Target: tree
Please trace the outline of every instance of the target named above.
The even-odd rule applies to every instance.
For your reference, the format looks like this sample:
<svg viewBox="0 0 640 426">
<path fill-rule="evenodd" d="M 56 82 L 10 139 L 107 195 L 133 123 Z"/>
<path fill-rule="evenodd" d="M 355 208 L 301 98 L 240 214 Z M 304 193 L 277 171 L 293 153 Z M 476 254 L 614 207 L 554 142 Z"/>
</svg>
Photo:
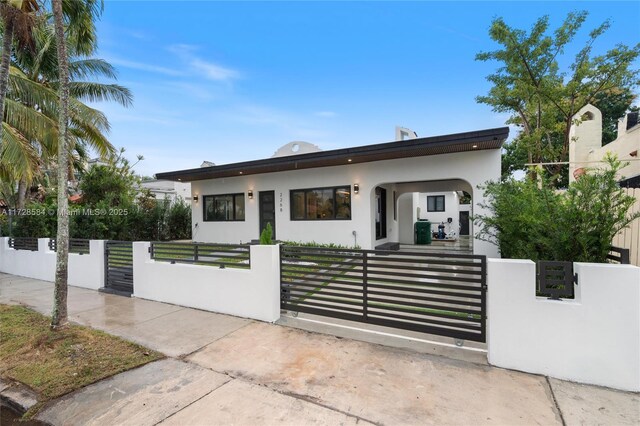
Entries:
<svg viewBox="0 0 640 426">
<path fill-rule="evenodd" d="M 3 122 L 4 112 L 4 104 L 7 88 L 13 41 L 16 39 L 19 46 L 23 48 L 31 44 L 31 28 L 35 19 L 35 13 L 40 9 L 37 0 L 0 0 L 0 15 L 2 19 L 3 27 L 3 43 L 2 58 L 0 64 L 0 126 Z"/>
<path fill-rule="evenodd" d="M 528 163 L 567 161 L 570 139 L 569 132 L 576 113 L 584 106 L 618 91 L 629 91 L 639 85 L 639 70 L 633 69 L 633 63 L 640 54 L 640 44 L 630 47 L 620 44 L 601 55 L 593 55 L 593 45 L 610 26 L 608 20 L 591 31 L 585 44 L 579 51 L 568 68 L 561 71 L 559 60 L 570 45 L 586 20 L 588 12 L 570 12 L 562 25 L 549 34 L 549 17 L 545 16 L 537 20 L 529 32 L 509 27 L 502 18 L 495 18 L 489 31 L 490 38 L 502 46 L 500 50 L 479 53 L 475 58 L 480 61 L 496 61 L 501 64 L 497 71 L 486 78 L 493 85 L 487 95 L 476 97 L 477 101 L 491 106 L 494 111 L 512 114 L 507 123 L 516 125 L 522 130 L 515 141 L 526 151 Z M 563 168 L 558 165 L 546 167 L 547 171 L 557 175 Z"/>
<path fill-rule="evenodd" d="M 636 200 L 617 185 L 616 175 L 625 165 L 613 157 L 606 157 L 607 166 L 603 168 L 593 168 L 570 185 L 566 192 L 558 192 L 543 175 L 539 181 L 528 179 L 521 181 L 510 179 L 500 183 L 493 182 L 484 187 L 486 201 L 483 205 L 491 214 L 475 216 L 474 220 L 480 225 L 478 238 L 497 244 L 503 257 L 543 260 L 590 262 L 605 262 L 614 236 L 640 216 L 640 212 L 629 213 Z"/>
<path fill-rule="evenodd" d="M 5 176 L 25 183 L 20 186 L 18 207 L 23 207 L 26 190 L 32 180 L 42 176 L 48 165 L 55 165 L 58 135 L 57 119 L 58 115 L 57 89 L 59 84 L 56 46 L 53 26 L 46 22 L 41 22 L 33 28 L 34 51 L 17 51 L 11 68 L 10 83 L 7 99 L 4 145 L 0 151 L 0 166 L 5 165 Z M 70 71 L 70 93 L 69 148 L 72 164 L 79 166 L 83 163 L 82 157 L 90 147 L 103 156 L 111 155 L 115 151 L 105 135 L 109 128 L 109 122 L 101 112 L 86 105 L 85 101 L 114 101 L 129 107 L 132 97 L 130 91 L 120 85 L 91 81 L 93 77 L 115 79 L 116 73 L 112 66 L 105 61 L 80 55 L 71 50 L 72 57 L 69 63 Z"/>
</svg>

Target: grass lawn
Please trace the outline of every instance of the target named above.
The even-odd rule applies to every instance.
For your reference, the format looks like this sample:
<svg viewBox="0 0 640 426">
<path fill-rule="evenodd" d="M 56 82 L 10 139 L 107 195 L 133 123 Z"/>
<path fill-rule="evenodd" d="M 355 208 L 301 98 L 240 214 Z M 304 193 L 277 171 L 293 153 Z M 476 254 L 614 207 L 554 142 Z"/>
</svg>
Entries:
<svg viewBox="0 0 640 426">
<path fill-rule="evenodd" d="M 0 305 L 0 377 L 18 381 L 30 387 L 40 394 L 40 403 L 27 413 L 27 418 L 36 413 L 41 404 L 87 385 L 116 374 L 162 358 L 162 354 L 103 332 L 76 325 L 69 325 L 60 331 L 51 331 L 49 327 L 50 318 L 20 306 Z"/>
</svg>

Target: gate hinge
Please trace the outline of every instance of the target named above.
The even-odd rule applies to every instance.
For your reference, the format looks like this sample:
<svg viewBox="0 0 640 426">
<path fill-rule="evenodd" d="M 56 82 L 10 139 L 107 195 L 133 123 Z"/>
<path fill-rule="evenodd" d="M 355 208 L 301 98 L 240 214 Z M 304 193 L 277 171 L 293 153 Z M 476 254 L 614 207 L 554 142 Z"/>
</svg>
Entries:
<svg viewBox="0 0 640 426">
<path fill-rule="evenodd" d="M 574 273 L 573 277 L 573 281 L 577 286 L 578 284 L 578 273 Z"/>
<path fill-rule="evenodd" d="M 151 253 L 151 248 L 149 245 L 148 249 L 148 253 Z"/>
</svg>

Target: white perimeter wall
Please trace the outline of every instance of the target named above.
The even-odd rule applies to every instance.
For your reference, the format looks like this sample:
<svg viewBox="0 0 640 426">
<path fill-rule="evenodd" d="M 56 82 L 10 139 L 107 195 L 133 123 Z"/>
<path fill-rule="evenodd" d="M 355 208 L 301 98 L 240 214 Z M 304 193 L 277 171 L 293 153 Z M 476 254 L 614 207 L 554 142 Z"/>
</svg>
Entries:
<svg viewBox="0 0 640 426">
<path fill-rule="evenodd" d="M 605 386 L 630 391 L 640 391 L 640 268 L 629 265 L 574 263 L 574 272 L 578 274 L 578 284 L 575 288 L 576 295 L 574 301 L 555 301 L 536 297 L 535 263 L 528 260 L 507 260 L 489 259 L 488 264 L 488 359 L 492 365 L 574 381 Z"/>
<path fill-rule="evenodd" d="M 398 221 L 393 218 L 393 183 L 438 180 L 464 180 L 473 188 L 474 214 L 487 213 L 476 204 L 482 202 L 482 193 L 476 186 L 491 180 L 497 180 L 500 176 L 500 150 L 479 151 L 380 161 L 368 163 L 225 178 L 192 182 L 192 195 L 199 195 L 199 202 L 193 202 L 193 240 L 200 242 L 240 243 L 259 238 L 258 200 L 260 191 L 274 190 L 276 198 L 276 237 L 281 240 L 344 244 L 352 247 L 356 242 L 352 231 L 356 231 L 357 244 L 363 248 L 369 248 L 388 241 L 399 241 Z M 352 219 L 327 221 L 290 221 L 290 190 L 335 186 L 352 185 Z M 203 222 L 203 195 L 244 193 L 246 206 L 245 222 Z M 388 209 L 388 238 L 375 241 L 375 206 L 374 189 L 381 184 L 386 184 Z M 473 245 L 475 254 L 484 254 L 490 257 L 499 257 L 497 247 L 487 242 L 475 240 Z M 357 182 L 360 188 L 359 194 L 353 194 L 353 186 Z M 250 201 L 246 195 L 249 189 L 253 190 L 254 196 Z"/>
<path fill-rule="evenodd" d="M 38 251 L 16 250 L 9 247 L 8 237 L 1 237 L 0 242 L 0 272 L 47 281 L 55 281 L 56 252 L 51 251 L 48 246 L 49 238 L 38 238 Z M 90 240 L 90 254 L 69 253 L 68 281 L 69 285 L 97 290 L 104 286 L 104 240 Z"/>
<path fill-rule="evenodd" d="M 276 321 L 280 316 L 280 275 L 279 246 L 262 246 L 256 245 L 250 247 L 250 269 L 219 268 L 214 266 L 196 265 L 153 261 L 150 257 L 148 242 L 133 242 L 134 279 L 134 297 L 157 301 L 270 322 Z"/>
</svg>

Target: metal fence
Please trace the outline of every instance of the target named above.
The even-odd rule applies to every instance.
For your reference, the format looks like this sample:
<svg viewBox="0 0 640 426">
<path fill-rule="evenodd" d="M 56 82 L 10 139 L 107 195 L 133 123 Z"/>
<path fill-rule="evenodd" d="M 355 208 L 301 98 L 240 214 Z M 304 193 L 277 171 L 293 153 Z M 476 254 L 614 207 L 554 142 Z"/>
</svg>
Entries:
<svg viewBox="0 0 640 426">
<path fill-rule="evenodd" d="M 151 242 L 150 250 L 151 258 L 157 261 L 161 261 L 173 263 L 187 263 L 201 265 L 217 266 L 221 268 L 225 268 L 229 267 L 246 269 L 250 269 L 250 245 L 198 243 Z"/>
<path fill-rule="evenodd" d="M 626 264 L 630 264 L 630 250 L 625 248 L 615 247 L 611 247 L 611 250 L 607 257 L 608 260 L 612 261 L 612 263 Z"/>
<path fill-rule="evenodd" d="M 281 246 L 281 309 L 410 330 L 482 342 L 486 341 L 486 256 L 367 250 L 351 250 Z"/>
<path fill-rule="evenodd" d="M 574 283 L 575 277 L 573 271 L 573 262 L 565 261 L 537 261 L 537 295 L 543 297 L 547 297 L 554 300 L 567 299 L 574 299 Z"/>
<path fill-rule="evenodd" d="M 110 241 L 105 241 L 105 288 L 116 292 L 133 294 L 133 249 L 131 241 Z"/>
<path fill-rule="evenodd" d="M 86 254 L 90 254 L 90 239 L 80 239 L 70 238 L 69 241 L 69 253 Z M 57 238 L 50 238 L 48 243 L 49 249 L 53 251 L 57 251 Z"/>
<path fill-rule="evenodd" d="M 18 250 L 38 251 L 38 239 L 34 237 L 10 237 L 8 240 L 9 247 Z"/>
</svg>

